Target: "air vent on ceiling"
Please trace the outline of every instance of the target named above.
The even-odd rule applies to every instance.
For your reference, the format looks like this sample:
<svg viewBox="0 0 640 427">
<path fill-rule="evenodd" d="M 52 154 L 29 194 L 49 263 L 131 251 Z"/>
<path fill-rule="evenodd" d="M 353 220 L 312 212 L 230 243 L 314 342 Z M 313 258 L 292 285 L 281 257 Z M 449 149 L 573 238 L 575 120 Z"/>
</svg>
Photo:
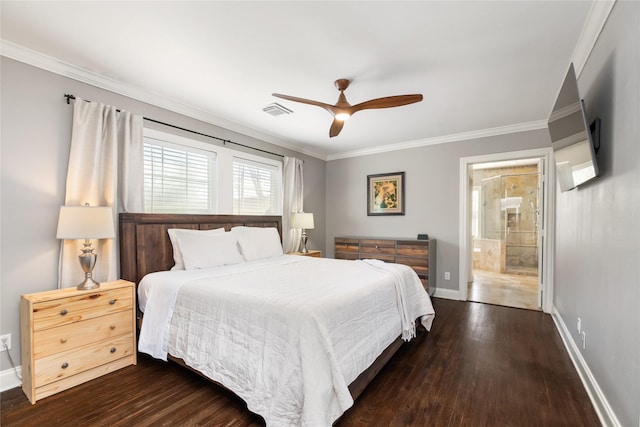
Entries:
<svg viewBox="0 0 640 427">
<path fill-rule="evenodd" d="M 290 114 L 294 112 L 293 111 L 277 103 L 272 103 L 263 108 L 263 112 L 264 111 L 269 114 L 276 117 L 282 115 Z"/>
</svg>

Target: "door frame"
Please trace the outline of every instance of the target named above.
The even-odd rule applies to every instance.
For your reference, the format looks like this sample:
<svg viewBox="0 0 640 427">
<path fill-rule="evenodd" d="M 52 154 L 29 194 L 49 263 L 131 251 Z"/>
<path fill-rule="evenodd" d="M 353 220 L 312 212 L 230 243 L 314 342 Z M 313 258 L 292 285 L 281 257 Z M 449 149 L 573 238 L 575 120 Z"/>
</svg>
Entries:
<svg viewBox="0 0 640 427">
<path fill-rule="evenodd" d="M 542 211 L 543 219 L 540 232 L 542 239 L 542 243 L 539 248 L 542 254 L 539 258 L 542 268 L 542 274 L 538 277 L 541 282 L 542 300 L 542 310 L 546 313 L 551 313 L 553 308 L 553 288 L 555 241 L 554 233 L 555 215 L 555 166 L 552 147 L 491 154 L 460 158 L 459 241 L 459 299 L 464 301 L 468 300 L 468 284 L 472 274 L 472 265 L 473 250 L 471 230 L 471 201 L 470 168 L 473 164 L 532 158 L 540 158 L 544 160 L 544 169 L 541 173 L 544 184 L 543 193 L 543 207 Z"/>
</svg>

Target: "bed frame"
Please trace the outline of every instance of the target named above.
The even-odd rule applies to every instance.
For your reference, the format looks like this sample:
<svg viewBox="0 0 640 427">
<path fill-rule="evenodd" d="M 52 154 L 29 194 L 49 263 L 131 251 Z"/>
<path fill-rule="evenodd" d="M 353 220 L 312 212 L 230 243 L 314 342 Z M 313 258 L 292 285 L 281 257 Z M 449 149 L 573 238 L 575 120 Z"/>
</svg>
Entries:
<svg viewBox="0 0 640 427">
<path fill-rule="evenodd" d="M 282 218 L 278 216 L 230 215 L 158 214 L 121 213 L 119 219 L 120 259 L 121 277 L 138 284 L 144 275 L 152 272 L 169 270 L 174 264 L 172 246 L 167 232 L 168 228 L 179 228 L 201 230 L 206 230 L 224 227 L 228 232 L 233 226 L 275 227 L 282 236 Z M 352 396 L 355 400 L 400 347 L 404 341 L 399 336 L 376 360 L 368 369 L 363 372 L 349 387 Z M 182 360 L 169 356 L 170 359 L 202 375 L 197 371 L 187 366 Z M 138 313 L 140 322 L 142 313 Z"/>
</svg>

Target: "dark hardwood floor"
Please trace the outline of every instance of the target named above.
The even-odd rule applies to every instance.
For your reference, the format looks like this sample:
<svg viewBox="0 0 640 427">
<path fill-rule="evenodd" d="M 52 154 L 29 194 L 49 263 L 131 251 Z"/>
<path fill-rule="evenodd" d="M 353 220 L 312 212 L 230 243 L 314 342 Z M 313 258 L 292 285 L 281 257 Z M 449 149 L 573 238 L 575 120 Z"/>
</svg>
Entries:
<svg viewBox="0 0 640 427">
<path fill-rule="evenodd" d="M 598 418 L 560 339 L 550 316 L 539 312 L 475 303 L 434 299 L 436 316 L 431 333 L 422 333 L 414 340 L 404 345 L 336 425 L 340 427 L 361 426 L 600 426 Z M 265 426 L 261 418 L 247 411 L 243 402 L 231 393 L 172 363 L 165 363 L 140 355 L 137 366 L 132 366 L 61 393 L 30 404 L 19 388 L 1 393 L 1 426 Z"/>
</svg>

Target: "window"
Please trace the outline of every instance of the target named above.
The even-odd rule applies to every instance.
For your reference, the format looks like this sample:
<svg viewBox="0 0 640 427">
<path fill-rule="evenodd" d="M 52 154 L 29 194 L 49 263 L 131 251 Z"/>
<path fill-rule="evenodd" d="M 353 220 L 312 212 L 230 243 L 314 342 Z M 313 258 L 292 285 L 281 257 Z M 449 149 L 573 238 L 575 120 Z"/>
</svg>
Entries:
<svg viewBox="0 0 640 427">
<path fill-rule="evenodd" d="M 170 212 L 195 213 L 213 213 L 217 211 L 215 192 L 216 162 L 216 153 L 195 149 L 145 137 L 144 146 L 144 179 L 145 211 L 150 212 L 166 213 Z"/>
<path fill-rule="evenodd" d="M 282 211 L 282 162 L 252 155 L 190 139 L 145 128 L 144 149 L 144 177 L 145 211 L 161 213 L 260 214 L 280 215 Z"/>
<path fill-rule="evenodd" d="M 236 157 L 233 161 L 233 214 L 281 214 L 282 208 L 278 209 L 280 181 L 278 178 L 278 170 L 275 166 Z"/>
</svg>

